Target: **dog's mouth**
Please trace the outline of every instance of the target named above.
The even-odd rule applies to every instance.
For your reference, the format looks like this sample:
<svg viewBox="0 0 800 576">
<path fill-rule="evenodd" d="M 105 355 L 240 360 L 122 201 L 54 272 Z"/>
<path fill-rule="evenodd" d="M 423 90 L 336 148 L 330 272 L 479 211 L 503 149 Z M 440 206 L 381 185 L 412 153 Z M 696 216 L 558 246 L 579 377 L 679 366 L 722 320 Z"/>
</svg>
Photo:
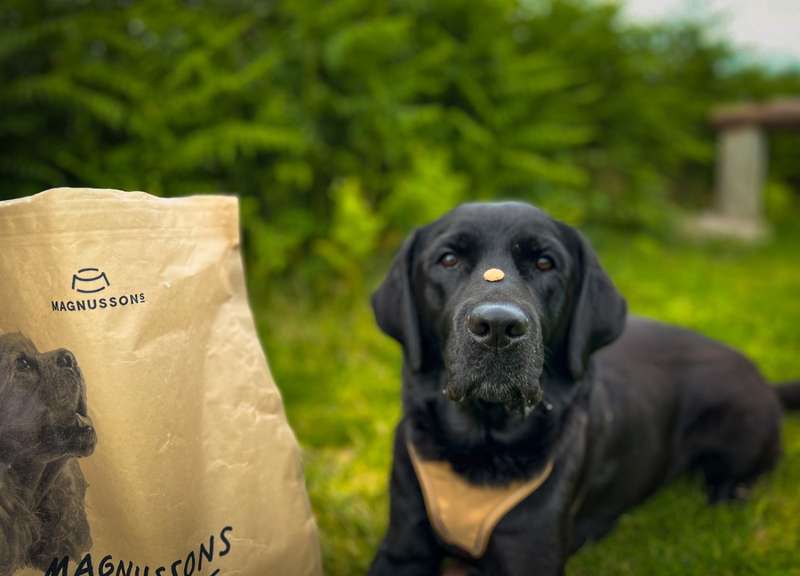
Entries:
<svg viewBox="0 0 800 576">
<path fill-rule="evenodd" d="M 79 409 L 60 422 L 49 427 L 43 431 L 42 443 L 52 455 L 86 457 L 93 453 L 97 440 L 97 435 L 91 418 L 85 413 L 85 409 Z"/>
<path fill-rule="evenodd" d="M 495 410 L 498 406 L 503 408 L 510 413 L 517 413 L 527 417 L 543 400 L 543 391 L 538 376 L 532 378 L 523 382 L 513 382 L 517 379 L 504 379 L 500 381 L 479 379 L 465 383 L 456 379 L 451 374 L 441 392 L 450 400 L 459 404 L 468 405 L 488 410 Z"/>
<path fill-rule="evenodd" d="M 93 429 L 93 423 L 89 417 L 76 411 L 75 418 L 75 427 L 80 431 L 88 431 L 89 429 Z"/>
<path fill-rule="evenodd" d="M 522 412 L 526 415 L 536 407 L 542 399 L 542 389 L 538 379 L 534 382 L 516 386 L 509 386 L 492 382 L 482 381 L 473 386 L 460 401 L 475 401 L 479 406 L 488 407 L 492 405 L 501 405 L 511 412 Z"/>
<path fill-rule="evenodd" d="M 463 405 L 494 410 L 498 407 L 503 407 L 507 412 L 527 416 L 543 401 L 543 389 L 540 382 L 542 371 L 542 358 L 532 350 L 521 350 L 512 354 L 480 353 L 468 350 L 466 354 L 452 352 L 446 362 L 446 378 L 441 392 L 450 400 Z"/>
<path fill-rule="evenodd" d="M 83 456 L 88 456 L 93 452 L 96 444 L 96 432 L 92 420 L 84 413 L 77 411 L 72 426 L 72 439 L 77 450 L 76 455 Z"/>
<path fill-rule="evenodd" d="M 62 433 L 68 451 L 75 456 L 80 457 L 84 457 L 90 455 L 94 450 L 97 439 L 95 428 L 92 419 L 89 417 L 87 404 L 84 397 L 81 395 L 74 413 Z"/>
</svg>

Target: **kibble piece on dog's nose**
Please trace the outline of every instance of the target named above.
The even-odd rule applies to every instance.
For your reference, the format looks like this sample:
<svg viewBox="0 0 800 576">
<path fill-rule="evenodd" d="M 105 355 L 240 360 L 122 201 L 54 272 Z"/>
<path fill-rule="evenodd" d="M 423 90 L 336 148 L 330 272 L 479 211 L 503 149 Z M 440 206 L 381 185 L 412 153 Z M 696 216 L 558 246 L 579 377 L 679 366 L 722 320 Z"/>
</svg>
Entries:
<svg viewBox="0 0 800 576">
<path fill-rule="evenodd" d="M 496 268 L 491 268 L 484 271 L 483 277 L 486 281 L 491 282 L 496 282 L 502 280 L 506 274 L 500 269 Z"/>
</svg>

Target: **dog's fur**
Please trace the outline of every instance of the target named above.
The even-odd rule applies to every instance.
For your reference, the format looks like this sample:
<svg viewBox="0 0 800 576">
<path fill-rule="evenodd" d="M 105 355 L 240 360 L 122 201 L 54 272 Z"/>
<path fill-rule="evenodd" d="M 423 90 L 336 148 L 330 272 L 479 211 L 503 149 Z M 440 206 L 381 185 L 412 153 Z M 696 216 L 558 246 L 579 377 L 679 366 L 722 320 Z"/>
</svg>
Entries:
<svg viewBox="0 0 800 576">
<path fill-rule="evenodd" d="M 374 575 L 431 575 L 439 573 L 445 556 L 458 556 L 476 573 L 499 575 L 562 575 L 567 557 L 588 540 L 601 537 L 611 529 L 619 516 L 680 473 L 696 470 L 704 476 L 711 502 L 736 498 L 761 474 L 773 467 L 780 453 L 780 399 L 749 360 L 726 346 L 686 330 L 627 315 L 625 301 L 601 267 L 590 245 L 578 232 L 523 203 L 465 204 L 410 235 L 372 301 L 379 326 L 404 345 L 403 417 L 396 430 L 391 486 L 391 524 L 369 572 Z M 407 451 L 408 439 L 426 459 L 446 460 L 471 482 L 501 485 L 536 474 L 550 460 L 555 466 L 547 482 L 499 521 L 483 558 L 472 558 L 440 541 L 428 520 L 421 491 Z M 498 303 L 523 313 L 529 330 L 506 347 L 489 346 L 466 328 L 478 304 Z M 779 388 L 786 405 L 797 406 L 799 384 Z M 501 282 L 487 282 L 482 275 L 489 268 L 500 268 L 507 274 Z M 543 256 L 555 265 L 551 270 L 536 268 Z M 443 265 L 446 253 L 456 256 L 456 265 Z"/>
<path fill-rule="evenodd" d="M 45 571 L 55 557 L 78 558 L 91 547 L 91 535 L 84 508 L 86 482 L 76 459 L 88 456 L 93 452 L 96 442 L 96 433 L 87 412 L 86 390 L 81 372 L 72 353 L 63 349 L 40 353 L 29 339 L 17 333 L 0 335 L 0 576 L 7 576 L 29 565 Z"/>
</svg>

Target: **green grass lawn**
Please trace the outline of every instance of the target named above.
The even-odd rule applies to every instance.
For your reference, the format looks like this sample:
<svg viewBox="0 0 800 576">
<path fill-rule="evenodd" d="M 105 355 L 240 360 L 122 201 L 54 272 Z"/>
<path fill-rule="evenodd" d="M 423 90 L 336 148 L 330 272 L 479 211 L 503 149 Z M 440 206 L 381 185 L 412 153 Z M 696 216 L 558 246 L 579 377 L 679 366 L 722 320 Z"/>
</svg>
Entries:
<svg viewBox="0 0 800 576">
<path fill-rule="evenodd" d="M 367 302 L 368 286 L 361 287 L 358 299 L 316 298 L 327 303 L 313 306 L 310 298 L 286 293 L 273 297 L 270 304 L 257 308 L 261 333 L 292 424 L 304 449 L 308 487 L 322 533 L 327 574 L 332 576 L 364 574 L 387 522 L 387 484 L 393 428 L 400 414 L 400 356 L 399 347 L 377 330 Z M 772 242 L 756 248 L 721 243 L 695 244 L 605 231 L 590 235 L 608 271 L 628 299 L 632 312 L 693 328 L 744 350 L 772 381 L 800 378 L 800 231 L 783 230 Z M 610 537 L 584 548 L 567 566 L 570 576 L 634 575 L 800 575 L 800 416 L 791 416 L 785 421 L 785 455 L 778 469 L 758 484 L 751 499 L 745 504 L 708 507 L 699 483 L 686 478 L 666 488 L 644 505 L 623 517 Z"/>
</svg>

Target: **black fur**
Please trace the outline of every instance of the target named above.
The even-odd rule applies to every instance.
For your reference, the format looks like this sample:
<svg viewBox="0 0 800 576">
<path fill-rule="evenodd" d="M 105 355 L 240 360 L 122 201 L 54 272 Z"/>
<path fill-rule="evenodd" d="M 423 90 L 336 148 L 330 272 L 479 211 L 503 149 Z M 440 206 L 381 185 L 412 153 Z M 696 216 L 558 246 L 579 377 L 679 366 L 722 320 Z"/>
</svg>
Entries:
<svg viewBox="0 0 800 576">
<path fill-rule="evenodd" d="M 796 410 L 800 409 L 800 382 L 786 382 L 778 385 L 776 389 L 780 400 L 785 409 L 792 410 Z"/>
<path fill-rule="evenodd" d="M 736 498 L 757 476 L 773 467 L 780 451 L 780 407 L 777 396 L 750 362 L 736 351 L 693 332 L 626 315 L 626 303 L 604 271 L 588 242 L 576 231 L 525 203 L 466 204 L 415 232 L 403 246 L 386 279 L 372 298 L 378 325 L 405 347 L 403 416 L 396 433 L 391 488 L 391 525 L 369 572 L 375 575 L 438 574 L 445 556 L 458 555 L 478 574 L 562 574 L 567 557 L 586 540 L 602 537 L 622 513 L 683 471 L 697 470 L 705 476 L 710 501 Z M 510 512 L 496 527 L 484 558 L 471 558 L 439 541 L 427 519 L 421 492 L 405 446 L 410 439 L 424 459 L 445 459 L 471 482 L 500 485 L 535 474 L 551 459 L 555 468 L 545 485 Z M 495 302 L 524 312 L 529 330 L 506 347 L 490 347 L 468 330 L 468 320 L 477 305 Z M 507 274 L 501 282 L 486 282 L 483 271 L 498 267 Z M 790 405 L 794 389 L 787 386 L 781 396 Z"/>
<path fill-rule="evenodd" d="M 65 349 L 40 354 L 31 341 L 19 334 L 0 335 L 0 576 L 8 576 L 28 565 L 45 571 L 54 558 L 66 556 L 79 559 L 91 546 L 91 535 L 84 508 L 86 483 L 76 459 L 92 454 L 96 443 L 96 433 L 87 412 L 86 392 L 81 372 L 73 355 Z"/>
</svg>

